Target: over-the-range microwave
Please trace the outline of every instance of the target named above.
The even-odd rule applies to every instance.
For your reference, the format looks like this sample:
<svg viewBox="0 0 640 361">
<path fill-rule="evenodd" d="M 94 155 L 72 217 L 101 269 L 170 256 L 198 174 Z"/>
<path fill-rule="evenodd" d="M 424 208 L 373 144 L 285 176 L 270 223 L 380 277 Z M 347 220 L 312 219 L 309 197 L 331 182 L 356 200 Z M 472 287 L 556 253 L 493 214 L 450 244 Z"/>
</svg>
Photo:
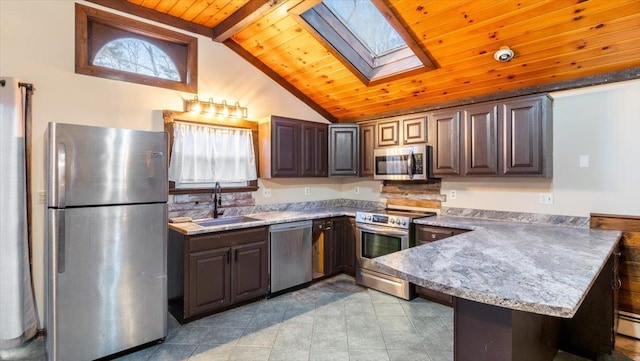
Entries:
<svg viewBox="0 0 640 361">
<path fill-rule="evenodd" d="M 385 180 L 426 180 L 432 178 L 431 157 L 431 147 L 425 143 L 413 145 L 374 149 L 374 179 Z"/>
</svg>

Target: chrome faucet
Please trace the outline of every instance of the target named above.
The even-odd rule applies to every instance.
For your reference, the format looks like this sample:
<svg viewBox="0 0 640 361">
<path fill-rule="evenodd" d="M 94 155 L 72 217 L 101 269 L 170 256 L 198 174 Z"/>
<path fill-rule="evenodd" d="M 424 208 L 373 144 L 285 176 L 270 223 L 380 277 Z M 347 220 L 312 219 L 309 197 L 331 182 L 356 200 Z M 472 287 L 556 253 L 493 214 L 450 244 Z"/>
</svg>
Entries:
<svg viewBox="0 0 640 361">
<path fill-rule="evenodd" d="M 221 206 L 222 202 L 222 194 L 221 187 L 219 182 L 215 182 L 214 195 L 214 205 L 213 218 L 217 218 L 224 213 L 224 210 L 218 210 L 218 207 Z"/>
</svg>

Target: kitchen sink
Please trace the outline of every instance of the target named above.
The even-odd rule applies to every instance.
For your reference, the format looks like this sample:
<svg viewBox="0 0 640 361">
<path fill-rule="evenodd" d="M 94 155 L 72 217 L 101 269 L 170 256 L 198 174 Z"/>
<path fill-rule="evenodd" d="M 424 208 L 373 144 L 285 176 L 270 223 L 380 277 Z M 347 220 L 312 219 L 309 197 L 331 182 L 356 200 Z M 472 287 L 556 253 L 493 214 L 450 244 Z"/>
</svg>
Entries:
<svg viewBox="0 0 640 361">
<path fill-rule="evenodd" d="M 232 217 L 227 217 L 211 219 L 197 220 L 192 222 L 196 224 L 205 227 L 233 224 L 247 222 L 258 221 L 260 220 L 255 218 L 244 216 L 234 216 Z"/>
</svg>

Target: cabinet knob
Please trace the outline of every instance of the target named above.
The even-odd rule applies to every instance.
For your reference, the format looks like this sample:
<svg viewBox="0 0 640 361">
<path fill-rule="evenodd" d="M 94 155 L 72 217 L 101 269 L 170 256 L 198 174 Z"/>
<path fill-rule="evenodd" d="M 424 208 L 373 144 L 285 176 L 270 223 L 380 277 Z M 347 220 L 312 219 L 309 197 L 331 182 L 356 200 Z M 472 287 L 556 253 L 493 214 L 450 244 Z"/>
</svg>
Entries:
<svg viewBox="0 0 640 361">
<path fill-rule="evenodd" d="M 434 239 L 436 239 L 436 235 L 435 234 L 431 234 L 431 238 Z"/>
</svg>

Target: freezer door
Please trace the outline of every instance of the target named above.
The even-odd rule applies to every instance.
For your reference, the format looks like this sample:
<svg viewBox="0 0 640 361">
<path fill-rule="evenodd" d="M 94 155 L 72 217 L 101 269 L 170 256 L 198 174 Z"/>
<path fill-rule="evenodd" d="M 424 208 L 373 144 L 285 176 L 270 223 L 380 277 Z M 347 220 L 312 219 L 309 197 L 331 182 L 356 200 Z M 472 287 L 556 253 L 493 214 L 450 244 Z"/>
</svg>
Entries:
<svg viewBox="0 0 640 361">
<path fill-rule="evenodd" d="M 60 208 L 80 206 L 166 202 L 168 190 L 167 171 L 167 134 L 163 132 L 153 132 L 125 129 L 96 127 L 58 123 L 49 123 L 47 138 L 47 190 L 49 207 Z"/>
<path fill-rule="evenodd" d="M 47 217 L 48 231 L 47 340 L 47 352 L 50 360 L 85 360 L 96 359 L 165 337 L 167 332 L 166 243 L 167 231 L 167 204 L 136 205 L 61 209 L 49 209 Z"/>
</svg>

